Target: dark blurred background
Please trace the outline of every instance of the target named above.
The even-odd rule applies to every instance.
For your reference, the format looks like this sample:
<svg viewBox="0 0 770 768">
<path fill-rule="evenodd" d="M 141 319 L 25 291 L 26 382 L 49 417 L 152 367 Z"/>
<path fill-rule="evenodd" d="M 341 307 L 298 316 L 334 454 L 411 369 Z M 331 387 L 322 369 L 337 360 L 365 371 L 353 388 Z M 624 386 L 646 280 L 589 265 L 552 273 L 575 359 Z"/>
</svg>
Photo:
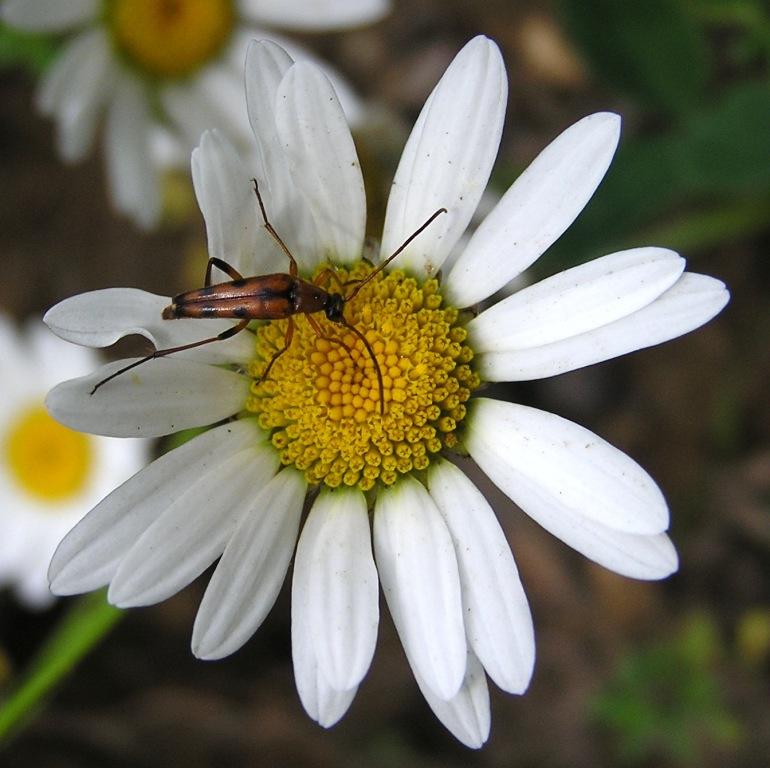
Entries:
<svg viewBox="0 0 770 768">
<path fill-rule="evenodd" d="M 303 37 L 303 42 L 336 65 L 368 99 L 393 115 L 358 137 L 372 210 L 371 234 L 378 235 L 388 187 L 403 141 L 427 94 L 461 45 L 480 32 L 500 43 L 511 79 L 508 117 L 493 185 L 500 193 L 550 140 L 578 118 L 597 110 L 617 110 L 624 118 L 621 147 L 605 182 L 576 224 L 535 266 L 538 277 L 633 244 L 677 248 L 688 260 L 688 269 L 721 278 L 730 286 L 733 300 L 716 320 L 690 336 L 604 364 L 510 390 L 510 397 L 557 412 L 599 433 L 639 461 L 661 485 L 672 509 L 672 535 L 681 555 L 680 572 L 663 583 L 633 582 L 596 567 L 545 533 L 498 493 L 492 497 L 517 559 L 535 619 L 538 658 L 532 685 L 523 698 L 492 692 L 493 734 L 480 753 L 464 749 L 436 721 L 416 688 L 385 607 L 374 664 L 347 716 L 328 733 L 306 718 L 295 691 L 289 652 L 289 596 L 287 587 L 260 631 L 240 652 L 222 662 L 197 662 L 189 650 L 190 632 L 206 577 L 164 604 L 131 612 L 66 682 L 24 732 L 0 753 L 0 765 L 11 767 L 304 766 L 647 766 L 767 766 L 770 753 L 770 462 L 768 394 L 770 180 L 770 10 L 763 0 L 568 0 L 549 2 L 415 0 L 395 2 L 391 15 L 375 26 L 351 32 Z M 168 212 L 161 230 L 146 235 L 110 211 L 100 157 L 67 167 L 55 155 L 51 124 L 33 111 L 35 72 L 46 53 L 22 66 L 7 46 L 0 57 L 1 261 L 0 306 L 21 321 L 69 295 L 107 286 L 137 286 L 166 296 L 200 282 L 205 256 L 202 222 L 184 172 L 167 182 Z M 6 593 L 0 594 L 0 687 L 19 675 L 70 602 L 43 614 L 27 613 Z"/>
</svg>

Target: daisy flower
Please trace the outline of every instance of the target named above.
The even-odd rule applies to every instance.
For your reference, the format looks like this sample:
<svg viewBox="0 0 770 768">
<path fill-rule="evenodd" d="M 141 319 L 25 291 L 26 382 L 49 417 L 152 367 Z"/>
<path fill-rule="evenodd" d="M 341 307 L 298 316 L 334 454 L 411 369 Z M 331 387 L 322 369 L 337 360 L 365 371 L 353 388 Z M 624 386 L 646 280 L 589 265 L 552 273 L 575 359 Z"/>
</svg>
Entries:
<svg viewBox="0 0 770 768">
<path fill-rule="evenodd" d="M 0 585 L 12 587 L 19 600 L 30 609 L 43 609 L 54 599 L 48 587 L 47 572 L 51 557 L 62 538 L 106 493 L 140 469 L 146 462 L 148 455 L 145 440 L 128 441 L 88 435 L 68 429 L 53 419 L 45 410 L 44 398 L 48 390 L 63 379 L 85 374 L 97 363 L 96 355 L 90 350 L 73 346 L 53 337 L 41 322 L 29 323 L 24 332 L 19 332 L 7 317 L 0 312 L 0 358 L 3 362 L 3 374 L 0 378 Z"/>
<path fill-rule="evenodd" d="M 358 25 L 376 20 L 386 12 L 389 0 L 93 0 L 6 0 L 0 9 L 0 18 L 8 24 L 32 32 L 61 34 L 68 36 L 59 56 L 43 79 L 37 96 L 38 110 L 56 120 L 58 152 L 66 161 L 75 162 L 87 156 L 100 123 L 104 118 L 104 149 L 110 193 L 115 207 L 147 229 L 157 223 L 161 210 L 160 178 L 163 167 L 183 162 L 206 128 L 219 127 L 245 151 L 251 142 L 251 133 L 243 106 L 243 62 L 249 39 L 261 34 L 256 25 L 263 24 L 304 31 L 321 31 Z M 345 105 L 353 114 L 359 108 L 350 90 L 336 77 L 346 97 Z M 295 45 L 291 47 L 305 58 L 311 55 Z"/>
<path fill-rule="evenodd" d="M 719 280 L 684 272 L 684 260 L 666 248 L 648 247 L 614 253 L 529 286 L 476 315 L 466 310 L 487 298 L 536 260 L 576 217 L 603 177 L 619 140 L 619 117 L 608 113 L 591 115 L 569 128 L 542 152 L 495 206 L 442 279 L 438 275 L 484 192 L 501 135 L 508 89 L 502 57 L 494 42 L 478 36 L 459 53 L 431 94 L 407 143 L 390 193 L 380 255 L 393 254 L 439 207 L 447 208 L 385 270 L 361 287 L 374 268 L 362 258 L 365 227 L 364 187 L 354 144 L 333 88 L 322 72 L 269 42 L 253 43 L 247 58 L 247 101 L 259 150 L 258 178 L 270 221 L 296 257 L 302 274 L 346 295 L 345 318 L 372 347 L 376 368 L 361 337 L 317 314 L 320 335 L 304 316 L 295 315 L 292 343 L 281 356 L 289 320 L 272 320 L 226 340 L 142 364 L 89 394 L 96 384 L 126 364 L 120 361 L 52 390 L 47 401 L 51 414 L 73 428 L 109 435 L 159 435 L 198 425 L 219 425 L 153 463 L 102 501 L 60 545 L 50 572 L 55 593 L 78 593 L 109 584 L 109 599 L 120 607 L 151 604 L 179 591 L 221 556 L 197 613 L 191 644 L 197 657 L 214 660 L 236 651 L 257 630 L 276 598 L 296 548 L 292 582 L 292 651 L 297 688 L 306 711 L 326 727 L 344 715 L 371 663 L 378 627 L 379 582 L 418 685 L 438 718 L 464 745 L 480 747 L 491 726 L 487 677 L 505 691 L 521 694 L 531 678 L 535 645 L 530 611 L 510 548 L 489 503 L 453 459 L 466 453 L 512 501 L 557 537 L 601 565 L 632 578 L 661 579 L 677 569 L 677 554 L 668 536 L 667 502 L 650 476 L 622 452 L 579 425 L 531 407 L 482 397 L 483 382 L 531 380 L 555 375 L 676 337 L 703 324 L 723 307 L 729 295 Z M 191 159 L 196 191 L 206 221 L 210 256 L 231 262 L 244 276 L 287 270 L 287 260 L 259 221 L 249 175 L 222 135 L 206 133 Z M 131 289 L 110 289 L 73 297 L 50 310 L 45 321 L 58 335 L 80 344 L 106 346 L 127 333 L 142 333 L 159 348 L 185 344 L 231 328 L 227 320 L 160 319 L 171 299 Z"/>
</svg>

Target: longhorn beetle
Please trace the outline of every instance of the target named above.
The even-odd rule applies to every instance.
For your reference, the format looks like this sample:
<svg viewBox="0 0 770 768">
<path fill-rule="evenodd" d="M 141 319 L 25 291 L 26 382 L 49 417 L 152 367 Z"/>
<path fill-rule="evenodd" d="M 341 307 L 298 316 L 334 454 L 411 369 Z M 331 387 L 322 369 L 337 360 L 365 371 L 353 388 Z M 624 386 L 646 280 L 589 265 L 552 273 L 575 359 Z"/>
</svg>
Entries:
<svg viewBox="0 0 770 768">
<path fill-rule="evenodd" d="M 378 382 L 380 415 L 384 413 L 384 393 L 382 372 L 370 344 L 364 335 L 344 318 L 344 306 L 370 281 L 394 259 L 441 214 L 448 211 L 444 208 L 438 209 L 391 255 L 364 279 L 342 283 L 332 269 L 323 269 L 312 282 L 298 277 L 298 265 L 287 246 L 269 221 L 256 179 L 252 179 L 254 189 L 265 228 L 289 260 L 289 273 L 278 273 L 244 278 L 236 269 L 222 259 L 211 257 L 208 261 L 203 288 L 182 293 L 174 297 L 171 304 L 162 310 L 162 319 L 193 318 L 234 318 L 240 321 L 218 335 L 187 344 L 158 350 L 125 366 L 97 383 L 91 391 L 91 395 L 109 381 L 150 360 L 230 338 L 245 329 L 251 320 L 288 319 L 283 347 L 272 356 L 260 380 L 266 379 L 274 363 L 291 345 L 294 329 L 293 315 L 303 314 L 319 337 L 350 350 L 344 342 L 324 335 L 313 314 L 323 311 L 327 319 L 350 330 L 361 340 L 374 366 Z M 348 285 L 357 284 L 348 296 L 326 290 L 318 284 L 327 275 L 336 280 L 342 290 Z M 214 266 L 232 277 L 231 281 L 211 285 L 211 273 Z"/>
</svg>

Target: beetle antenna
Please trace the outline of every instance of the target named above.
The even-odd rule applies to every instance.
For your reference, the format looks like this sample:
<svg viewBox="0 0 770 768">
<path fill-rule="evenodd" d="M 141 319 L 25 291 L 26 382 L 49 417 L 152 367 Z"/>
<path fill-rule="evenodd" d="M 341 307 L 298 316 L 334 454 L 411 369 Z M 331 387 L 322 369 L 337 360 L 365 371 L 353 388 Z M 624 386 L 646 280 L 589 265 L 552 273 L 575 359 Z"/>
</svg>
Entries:
<svg viewBox="0 0 770 768">
<path fill-rule="evenodd" d="M 356 287 L 349 296 L 345 297 L 345 302 L 353 299 L 361 289 L 389 264 L 394 259 L 441 214 L 449 212 L 443 207 L 436 211 L 414 232 L 403 242 L 399 248 L 364 279 L 358 283 Z"/>
<path fill-rule="evenodd" d="M 179 346 L 157 350 L 146 356 L 132 362 L 116 371 L 110 375 L 96 383 L 89 394 L 92 395 L 101 387 L 108 382 L 137 367 L 151 360 L 161 358 L 174 353 L 195 348 L 230 338 L 243 330 L 247 327 L 249 320 L 250 319 L 246 318 L 222 332 L 216 336 Z"/>
</svg>

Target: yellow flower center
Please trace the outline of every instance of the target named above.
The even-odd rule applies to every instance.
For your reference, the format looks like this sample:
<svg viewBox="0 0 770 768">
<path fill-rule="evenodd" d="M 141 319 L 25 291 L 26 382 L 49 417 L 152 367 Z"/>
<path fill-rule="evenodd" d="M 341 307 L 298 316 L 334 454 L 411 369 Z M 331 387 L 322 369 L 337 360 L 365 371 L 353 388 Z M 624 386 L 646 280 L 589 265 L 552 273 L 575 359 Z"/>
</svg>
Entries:
<svg viewBox="0 0 770 768">
<path fill-rule="evenodd" d="M 326 338 L 320 338 L 304 316 L 294 316 L 295 332 L 289 349 L 276 360 L 266 380 L 260 379 L 268 363 L 283 346 L 288 320 L 270 321 L 257 330 L 257 356 L 248 369 L 254 379 L 246 410 L 258 414 L 260 426 L 272 432 L 272 442 L 284 463 L 303 471 L 308 482 L 336 487 L 342 484 L 368 490 L 378 481 L 391 486 L 402 473 L 427 469 L 432 455 L 457 444 L 455 430 L 466 414 L 466 402 L 480 380 L 468 365 L 474 354 L 466 342 L 467 332 L 458 323 L 458 310 L 444 306 L 435 278 L 421 284 L 397 271 L 386 276 L 379 274 L 345 305 L 345 320 L 364 335 L 372 349 L 382 375 L 384 412 L 380 413 L 380 394 L 375 366 L 362 340 L 351 330 L 327 320 L 319 313 L 313 316 Z M 372 269 L 363 262 L 349 272 L 338 270 L 339 280 L 362 280 Z"/>
<path fill-rule="evenodd" d="M 188 75 L 216 56 L 230 37 L 234 23 L 233 0 L 107 0 L 107 18 L 116 46 L 131 64 L 151 76 L 173 78 Z"/>
<path fill-rule="evenodd" d="M 41 404 L 24 411 L 12 424 L 4 437 L 3 451 L 7 470 L 20 489 L 39 500 L 49 502 L 60 502 L 75 496 L 82 491 L 88 480 L 93 464 L 93 448 L 90 436 L 69 429 L 61 425 L 48 415 Z"/>
</svg>

